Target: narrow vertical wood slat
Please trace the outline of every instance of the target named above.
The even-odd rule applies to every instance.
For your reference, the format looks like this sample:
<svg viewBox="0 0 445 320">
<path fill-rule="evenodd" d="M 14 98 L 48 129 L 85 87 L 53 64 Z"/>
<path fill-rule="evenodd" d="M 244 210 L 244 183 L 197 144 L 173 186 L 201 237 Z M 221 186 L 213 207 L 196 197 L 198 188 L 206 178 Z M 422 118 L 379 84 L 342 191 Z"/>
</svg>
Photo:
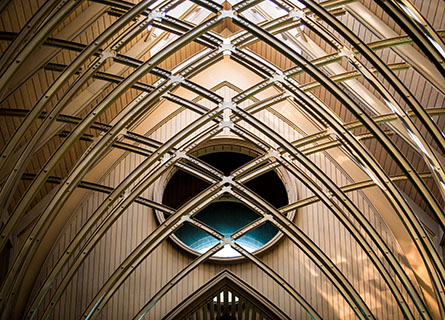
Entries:
<svg viewBox="0 0 445 320">
<path fill-rule="evenodd" d="M 204 305 L 201 310 L 202 310 L 203 314 L 203 320 L 208 320 L 209 314 L 208 307 L 208 303 L 206 303 L 208 302 L 204 303 Z"/>
<path fill-rule="evenodd" d="M 215 305 L 213 299 L 213 297 L 210 301 L 210 319 L 213 320 L 215 319 Z"/>
<path fill-rule="evenodd" d="M 217 310 L 217 314 L 216 315 L 218 318 L 221 317 L 222 310 L 221 299 L 221 293 L 218 293 L 216 300 L 217 309 L 215 310 Z"/>
<path fill-rule="evenodd" d="M 227 312 L 228 312 L 228 292 L 227 288 L 225 288 L 223 297 L 224 299 L 224 310 L 223 314 Z"/>
<path fill-rule="evenodd" d="M 232 293 L 231 309 L 231 315 L 234 316 L 236 315 L 236 300 L 235 302 L 236 298 L 235 294 L 232 290 L 231 294 Z"/>
<path fill-rule="evenodd" d="M 243 299 L 240 295 L 238 303 L 238 319 L 243 319 Z"/>
</svg>

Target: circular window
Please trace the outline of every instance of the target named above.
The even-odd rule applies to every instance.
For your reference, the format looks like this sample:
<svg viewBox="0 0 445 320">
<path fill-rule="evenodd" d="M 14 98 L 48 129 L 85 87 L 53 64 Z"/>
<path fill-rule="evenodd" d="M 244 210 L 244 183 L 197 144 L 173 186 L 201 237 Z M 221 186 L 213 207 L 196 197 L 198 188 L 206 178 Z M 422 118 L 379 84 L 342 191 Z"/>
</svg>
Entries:
<svg viewBox="0 0 445 320">
<path fill-rule="evenodd" d="M 224 195 L 206 207 L 195 215 L 194 219 L 211 227 L 228 237 L 240 229 L 261 217 L 258 213 L 246 206 L 239 200 L 228 195 Z M 179 169 L 169 173 L 162 195 L 162 203 L 170 207 L 177 209 L 210 185 L 208 183 Z M 251 151 L 241 153 L 239 148 L 212 148 L 211 153 L 209 150 L 196 154 L 199 159 L 218 169 L 227 176 L 237 169 L 255 158 L 256 154 Z M 277 208 L 288 204 L 288 193 L 278 173 L 274 171 L 269 171 L 243 184 Z M 171 239 L 185 249 L 193 253 L 204 253 L 220 241 L 187 222 L 174 233 Z M 257 252 L 266 248 L 277 241 L 281 235 L 271 222 L 267 222 L 236 240 L 236 242 L 249 252 Z M 228 245 L 213 256 L 215 260 L 240 258 L 240 254 Z M 158 211 L 157 217 L 161 222 L 168 218 Z"/>
</svg>

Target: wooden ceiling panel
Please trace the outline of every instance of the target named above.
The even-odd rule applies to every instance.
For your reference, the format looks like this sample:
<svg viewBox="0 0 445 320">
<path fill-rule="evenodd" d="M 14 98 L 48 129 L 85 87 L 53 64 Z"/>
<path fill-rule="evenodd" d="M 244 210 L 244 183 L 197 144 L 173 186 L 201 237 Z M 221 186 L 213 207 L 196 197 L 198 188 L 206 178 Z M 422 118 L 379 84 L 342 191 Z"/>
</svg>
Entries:
<svg viewBox="0 0 445 320">
<path fill-rule="evenodd" d="M 23 89 L 19 89 L 15 95 L 13 105 L 22 104 L 24 108 L 30 108 L 37 100 L 58 74 L 51 72 L 43 72 L 45 82 L 27 81 Z M 401 78 L 423 104 L 431 100 L 437 101 L 439 93 L 430 94 L 434 89 L 414 71 L 405 71 L 399 72 Z M 294 66 L 289 60 L 267 45 L 262 42 L 257 42 L 249 47 L 255 52 L 261 55 L 271 62 L 275 62 L 282 70 Z M 314 93 L 346 122 L 355 121 L 354 117 L 329 93 L 323 89 L 317 89 Z M 76 40 L 82 43 L 89 43 L 102 31 L 116 19 L 104 14 L 84 32 Z M 194 43 L 187 46 L 162 63 L 161 67 L 171 69 L 187 57 L 200 50 L 203 47 Z M 376 40 L 377 38 L 352 17 L 347 14 L 339 18 L 344 22 L 362 39 L 367 42 Z M 105 122 L 110 121 L 119 110 L 136 96 L 135 92 L 130 92 L 118 101 L 121 106 L 111 108 L 100 119 Z M 76 57 L 75 53 L 62 50 L 52 61 L 66 65 Z M 393 63 L 401 61 L 389 48 L 378 52 L 381 58 L 388 63 Z M 333 51 L 329 45 L 306 27 L 304 33 L 312 39 L 325 50 Z M 59 29 L 61 30 L 81 12 L 87 8 L 84 4 L 75 10 Z M 385 15 L 381 10 L 376 8 L 368 1 L 363 1 L 366 6 L 375 11 L 377 16 L 384 19 Z M 314 80 L 309 76 L 305 74 L 296 78 L 303 84 Z M 373 88 L 364 79 L 358 80 L 369 90 L 378 96 Z M 144 32 L 125 47 L 129 50 L 136 42 L 144 37 Z M 370 151 L 374 154 L 380 154 L 379 145 L 375 143 Z M 348 70 L 354 70 L 343 58 L 340 64 Z M 148 83 L 152 83 L 157 79 L 146 75 L 143 80 Z M 233 30 L 228 25 L 219 26 L 217 30 L 228 28 L 232 31 L 238 31 L 239 27 Z M 108 62 L 102 69 L 106 70 L 112 63 Z M 68 86 L 67 84 L 60 92 L 64 92 Z M 420 10 L 429 10 L 425 5 Z M 432 22 L 438 24 L 436 17 Z M 425 88 L 415 90 L 416 86 Z M 390 162 L 384 166 L 390 168 Z M 420 80 L 423 86 L 418 85 Z M 17 118 L 16 123 L 13 127 L 17 125 Z M 129 74 L 130 70 L 125 74 Z"/>
<path fill-rule="evenodd" d="M 0 107 L 7 109 L 31 109 L 60 74 L 60 71 L 43 70 L 44 64 L 10 95 L 1 102 Z M 394 72 L 425 108 L 445 108 L 444 93 L 441 93 L 413 69 Z M 0 17 L 0 31 L 19 32 L 45 0 L 15 0 Z M 118 19 L 104 12 L 89 24 L 86 30 L 73 38 L 73 41 L 87 45 L 91 43 L 113 23 Z M 65 139 L 56 135 L 32 155 L 32 160 L 26 168 L 26 174 L 37 174 Z M 65 177 L 85 152 L 91 142 L 82 140 L 73 144 L 51 174 L 61 178 Z M 439 0 L 430 1 L 414 0 L 415 4 L 436 29 L 445 29 L 445 4 Z M 283 71 L 295 66 L 290 60 L 272 47 L 261 40 L 247 47 Z M 321 86 L 311 92 L 334 112 L 345 123 L 356 121 L 355 117 L 331 92 Z M 393 159 L 375 139 L 369 139 L 363 143 L 389 176 L 401 174 L 401 170 Z M 142 92 L 130 89 L 113 103 L 99 116 L 98 121 L 109 124 L 113 118 Z M 170 70 L 205 47 L 193 41 L 160 63 L 159 67 Z M 428 172 L 428 168 L 424 160 L 401 138 L 393 135 L 392 140 L 418 172 Z M 347 12 L 338 18 L 345 24 L 361 39 L 367 43 L 379 40 L 376 36 Z M 0 116 L 0 148 L 4 147 L 8 139 L 19 125 L 23 117 L 14 116 Z M 72 27 L 71 23 L 98 3 L 84 1 L 51 33 L 54 37 L 60 32 Z M 405 33 L 373 0 L 362 0 L 363 4 L 399 35 Z M 80 53 L 58 48 L 46 62 L 68 66 Z M 431 212 L 410 181 L 397 182 L 398 187 L 417 203 L 425 212 Z M 92 109 L 118 85 L 109 83 L 94 100 L 86 106 L 79 106 L 79 118 L 85 118 Z M 227 18 L 211 31 L 227 36 L 238 32 L 242 29 Z M 328 53 L 336 52 L 329 44 L 306 26 L 303 34 Z M 119 53 L 126 54 L 137 45 L 146 43 L 148 47 L 152 41 L 147 39 L 147 28 L 127 44 Z M 404 61 L 389 48 L 377 51 L 377 55 L 387 64 L 400 63 Z M 9 206 L 11 212 L 30 185 L 30 181 L 21 181 Z M 48 110 L 60 99 L 77 77 L 75 76 L 65 83 L 48 106 Z M 17 149 L 30 140 L 42 121 L 37 119 L 23 137 Z M 33 205 L 39 202 L 53 189 L 54 185 L 47 182 L 34 198 Z M 397 100 L 403 108 L 408 109 L 403 100 L 379 73 L 377 77 Z M 434 181 L 430 178 L 426 183 L 443 207 L 445 204 Z M 383 102 L 382 98 L 367 80 L 361 77 L 357 82 Z M 434 145 L 433 140 L 420 120 L 414 119 L 414 123 L 428 142 Z M 294 78 L 302 85 L 315 81 L 310 75 L 303 73 Z M 147 73 L 139 81 L 152 85 L 159 78 Z M 104 48 L 116 39 L 136 22 L 132 22 L 109 40 Z M 348 71 L 353 71 L 353 68 L 344 57 L 338 64 Z M 98 70 L 105 72 L 117 62 L 110 59 Z M 341 174 L 334 170 L 327 169 L 327 174 L 337 180 L 341 180 Z M 94 80 L 89 80 L 76 95 L 89 91 Z M 61 127 L 66 135 L 75 128 L 75 124 L 66 124 Z M 130 67 L 118 75 L 125 78 L 132 74 L 136 69 Z M 445 128 L 445 116 L 434 118 L 440 128 Z M 324 22 L 320 23 L 340 39 L 345 42 L 339 34 Z M 153 52 L 148 52 L 139 58 L 143 62 L 148 60 Z M 85 132 L 93 137 L 99 135 L 99 131 L 90 129 Z M 3 53 L 7 47 L 7 41 L 1 41 L 0 49 Z M 371 63 L 360 56 L 359 58 L 365 66 L 371 67 Z M 360 128 L 354 132 L 358 134 L 367 132 L 366 128 Z M 95 58 L 90 58 L 81 69 L 85 69 Z M 319 162 L 320 154 L 309 156 Z M 351 182 L 345 179 L 339 183 L 345 186 Z M 170 40 L 177 36 L 167 34 L 165 38 Z M 346 91 L 350 90 L 341 82 L 340 87 Z M 327 67 L 321 67 L 322 71 L 328 74 Z M 323 182 L 313 179 L 324 188 Z M 417 46 L 413 44 L 414 49 L 419 50 Z"/>
</svg>

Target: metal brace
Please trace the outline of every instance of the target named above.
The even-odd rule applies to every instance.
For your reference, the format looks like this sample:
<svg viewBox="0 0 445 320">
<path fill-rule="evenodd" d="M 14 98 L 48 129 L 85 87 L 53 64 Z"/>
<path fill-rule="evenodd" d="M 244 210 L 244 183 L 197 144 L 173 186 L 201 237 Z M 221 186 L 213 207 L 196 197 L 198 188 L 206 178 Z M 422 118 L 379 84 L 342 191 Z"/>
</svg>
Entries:
<svg viewBox="0 0 445 320">
<path fill-rule="evenodd" d="M 287 161 L 291 162 L 292 160 L 289 154 L 288 153 L 284 153 L 281 157 Z"/>
<path fill-rule="evenodd" d="M 190 218 L 190 214 L 186 214 L 182 216 L 181 215 L 180 221 L 177 222 L 180 223 L 181 223 L 181 224 L 185 222 L 190 221 L 191 217 Z"/>
<path fill-rule="evenodd" d="M 355 53 L 349 48 L 345 46 L 340 49 L 339 54 L 341 56 L 343 56 L 347 58 L 354 59 L 355 57 Z"/>
<path fill-rule="evenodd" d="M 270 78 L 270 82 L 283 82 L 288 78 L 282 73 L 276 73 Z"/>
<path fill-rule="evenodd" d="M 187 159 L 188 157 L 187 153 L 183 150 L 177 150 L 175 153 L 175 157 L 180 158 L 182 158 Z"/>
<path fill-rule="evenodd" d="M 222 51 L 224 56 L 229 55 L 233 52 L 234 48 L 233 44 L 232 43 L 230 38 L 226 38 L 222 40 L 224 41 L 223 42 L 221 46 L 220 51 Z"/>
<path fill-rule="evenodd" d="M 183 77 L 179 75 L 171 75 L 169 78 L 169 82 L 174 85 L 177 85 L 183 82 L 184 81 L 184 77 Z"/>
<path fill-rule="evenodd" d="M 172 157 L 170 154 L 167 153 L 163 155 L 159 160 L 161 164 L 164 164 L 169 161 Z"/>
<path fill-rule="evenodd" d="M 220 183 L 224 185 L 224 184 L 229 183 L 227 184 L 232 185 L 233 181 L 232 177 L 229 176 L 225 176 L 222 178 Z"/>
<path fill-rule="evenodd" d="M 221 15 L 220 16 L 221 19 L 226 18 L 235 18 L 234 10 L 231 9 L 227 10 L 224 9 L 220 11 Z"/>
<path fill-rule="evenodd" d="M 269 158 L 273 158 L 278 159 L 281 155 L 276 149 L 272 149 L 272 148 L 268 150 L 267 157 Z"/>
<path fill-rule="evenodd" d="M 297 18 L 293 20 L 295 20 L 302 19 L 306 17 L 306 15 L 304 11 L 299 9 L 295 9 L 289 12 L 289 17 L 295 18 Z"/>
<path fill-rule="evenodd" d="M 235 111 L 237 107 L 236 105 L 237 104 L 232 101 L 223 101 L 219 106 L 219 111 L 222 111 L 226 109 L 233 110 Z"/>
<path fill-rule="evenodd" d="M 221 190 L 221 194 L 228 193 L 232 195 L 234 194 L 234 193 L 231 186 L 224 186 Z"/>
<path fill-rule="evenodd" d="M 102 51 L 101 55 L 101 59 L 103 60 L 107 60 L 109 58 L 114 58 L 116 55 L 116 51 L 112 50 L 105 50 L 103 51 Z"/>
<path fill-rule="evenodd" d="M 338 140 L 338 136 L 334 129 L 331 127 L 327 127 L 326 132 L 327 130 L 327 132 L 330 136 L 332 138 L 336 140 Z"/>
<path fill-rule="evenodd" d="M 157 10 L 151 12 L 150 13 L 147 17 L 147 19 L 148 21 L 153 20 L 160 21 L 164 16 L 165 18 L 165 12 Z"/>
<path fill-rule="evenodd" d="M 219 125 L 220 129 L 229 128 L 229 129 L 233 129 L 234 127 L 233 121 L 231 120 L 224 120 L 219 123 Z"/>
<path fill-rule="evenodd" d="M 127 128 L 123 128 L 118 134 L 116 138 L 119 139 L 125 136 L 126 134 L 127 136 L 128 130 Z"/>
</svg>

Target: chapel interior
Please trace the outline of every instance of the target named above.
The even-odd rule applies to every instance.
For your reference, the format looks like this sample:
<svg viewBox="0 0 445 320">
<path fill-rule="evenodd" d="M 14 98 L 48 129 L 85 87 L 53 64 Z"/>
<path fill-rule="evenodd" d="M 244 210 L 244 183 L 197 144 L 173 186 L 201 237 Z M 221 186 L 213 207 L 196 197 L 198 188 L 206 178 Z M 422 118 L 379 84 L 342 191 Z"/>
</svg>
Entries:
<svg viewBox="0 0 445 320">
<path fill-rule="evenodd" d="M 112 319 L 237 319 L 241 320 L 358 319 L 445 319 L 445 1 L 437 0 L 1 0 L 0 11 L 0 319 Z"/>
</svg>

